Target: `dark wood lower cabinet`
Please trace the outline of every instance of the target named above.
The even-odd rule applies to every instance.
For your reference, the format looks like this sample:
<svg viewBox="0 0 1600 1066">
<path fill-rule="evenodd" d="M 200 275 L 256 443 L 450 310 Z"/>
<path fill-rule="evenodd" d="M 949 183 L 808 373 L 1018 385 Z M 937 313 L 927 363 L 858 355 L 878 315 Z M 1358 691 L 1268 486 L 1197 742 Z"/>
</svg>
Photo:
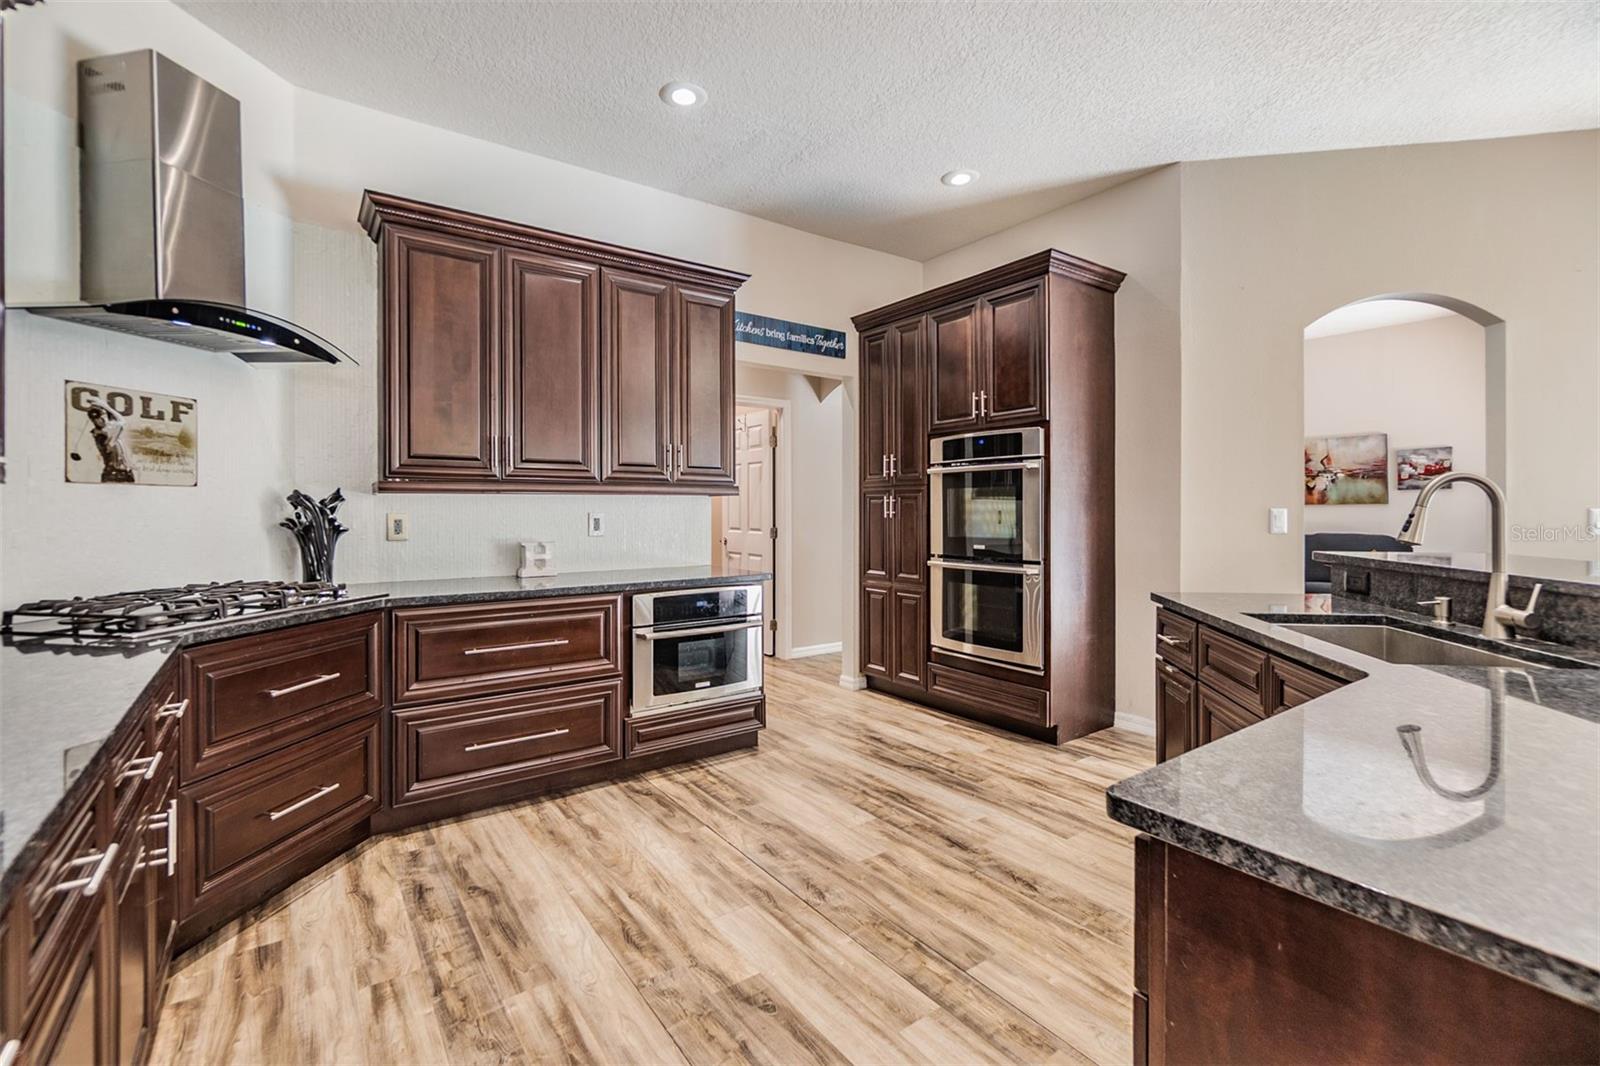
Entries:
<svg viewBox="0 0 1600 1066">
<path fill-rule="evenodd" d="M 628 716 L 626 598 L 608 595 L 370 612 L 197 646 L 177 653 L 107 743 L 97 771 L 81 780 L 58 827 L 0 911 L 0 1055 L 16 1055 L 19 1066 L 47 1063 L 138 1066 L 148 1053 L 173 954 L 377 832 L 390 830 L 681 761 L 754 747 L 767 715 L 760 690 L 710 704 Z M 918 595 L 884 599 L 888 615 L 921 616 Z M 903 671 L 921 670 L 908 653 L 900 653 Z"/>
<path fill-rule="evenodd" d="M 1600 1018 L 1594 1011 L 1455 955 L 1150 837 L 1136 841 L 1135 984 L 1132 1007 L 1136 1061 L 1162 1066 L 1168 1063 L 1592 1063 L 1600 1059 Z"/>
<path fill-rule="evenodd" d="M 1260 722 L 1273 715 L 1336 690 L 1347 683 L 1162 608 L 1156 614 L 1156 761 L 1161 762 Z"/>
<path fill-rule="evenodd" d="M 1156 664 L 1156 749 L 1158 762 L 1174 757 L 1194 746 L 1194 739 L 1198 734 L 1198 686 L 1195 680 L 1170 663 L 1158 658 Z"/>
</svg>

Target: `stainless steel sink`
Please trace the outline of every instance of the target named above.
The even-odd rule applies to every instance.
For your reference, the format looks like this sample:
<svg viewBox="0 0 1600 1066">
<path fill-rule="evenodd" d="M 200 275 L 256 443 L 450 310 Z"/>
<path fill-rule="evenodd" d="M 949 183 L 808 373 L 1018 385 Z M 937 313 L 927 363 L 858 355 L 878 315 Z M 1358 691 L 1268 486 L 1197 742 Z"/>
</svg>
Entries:
<svg viewBox="0 0 1600 1066">
<path fill-rule="evenodd" d="M 1321 624 L 1277 623 L 1280 627 L 1394 664 L 1482 667 L 1542 668 L 1546 665 L 1407 630 L 1380 624 Z M 1573 667 L 1581 667 L 1587 664 L 1572 662 Z"/>
</svg>

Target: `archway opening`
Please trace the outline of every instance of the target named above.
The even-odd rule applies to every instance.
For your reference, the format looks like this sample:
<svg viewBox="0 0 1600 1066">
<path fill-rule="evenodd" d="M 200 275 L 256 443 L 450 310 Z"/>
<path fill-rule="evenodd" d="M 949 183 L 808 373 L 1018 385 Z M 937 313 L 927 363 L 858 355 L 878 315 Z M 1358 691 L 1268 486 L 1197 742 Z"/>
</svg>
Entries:
<svg viewBox="0 0 1600 1066">
<path fill-rule="evenodd" d="M 1311 559 L 1314 550 L 1409 550 L 1394 539 L 1418 492 L 1431 479 L 1451 469 L 1483 473 L 1507 488 L 1504 321 L 1467 302 L 1436 294 L 1398 293 L 1369 297 L 1332 310 L 1305 327 L 1303 347 L 1303 406 L 1305 449 L 1305 489 L 1302 501 L 1306 589 L 1326 591 L 1327 569 Z M 1480 493 L 1445 491 L 1430 516 L 1429 543 L 1417 550 L 1441 554 L 1487 552 L 1490 534 L 1487 502 Z"/>
</svg>

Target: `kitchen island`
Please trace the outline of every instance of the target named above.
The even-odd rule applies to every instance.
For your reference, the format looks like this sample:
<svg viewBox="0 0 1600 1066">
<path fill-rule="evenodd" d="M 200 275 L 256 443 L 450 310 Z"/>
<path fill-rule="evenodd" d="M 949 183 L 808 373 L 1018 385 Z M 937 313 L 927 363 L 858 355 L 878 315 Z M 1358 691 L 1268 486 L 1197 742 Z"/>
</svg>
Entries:
<svg viewBox="0 0 1600 1066">
<path fill-rule="evenodd" d="M 1326 677 L 1326 693 L 1271 713 L 1107 789 L 1108 812 L 1140 832 L 1136 876 L 1135 1041 L 1142 1061 L 1595 1061 L 1600 1052 L 1600 675 L 1600 654 L 1575 648 L 1529 647 L 1533 659 L 1580 668 L 1397 665 L 1285 627 L 1303 624 L 1398 624 L 1421 631 L 1424 621 L 1374 604 L 1296 595 L 1179 594 L 1154 596 L 1163 611 L 1222 642 Z M 1466 631 L 1442 633 L 1486 648 Z"/>
</svg>

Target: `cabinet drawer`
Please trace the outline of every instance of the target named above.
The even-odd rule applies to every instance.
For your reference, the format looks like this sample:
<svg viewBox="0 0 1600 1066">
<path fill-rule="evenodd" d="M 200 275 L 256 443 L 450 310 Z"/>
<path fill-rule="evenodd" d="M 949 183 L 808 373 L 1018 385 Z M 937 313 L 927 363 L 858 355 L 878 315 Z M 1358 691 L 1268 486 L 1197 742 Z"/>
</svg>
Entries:
<svg viewBox="0 0 1600 1066">
<path fill-rule="evenodd" d="M 968 708 L 1035 726 L 1048 727 L 1050 723 L 1048 696 L 1045 691 L 962 670 L 937 662 L 929 666 L 929 694 L 956 702 Z"/>
<path fill-rule="evenodd" d="M 394 703 L 416 703 L 513 691 L 532 687 L 619 676 L 621 672 L 621 596 L 605 596 L 514 603 L 506 605 L 409 609 L 394 611 Z"/>
<path fill-rule="evenodd" d="M 1207 627 L 1200 627 L 1197 638 L 1196 673 L 1201 682 L 1214 688 L 1231 699 L 1259 715 L 1267 710 L 1267 652 L 1235 640 Z"/>
<path fill-rule="evenodd" d="M 337 840 L 341 832 L 369 817 L 379 807 L 379 749 L 377 720 L 371 717 L 334 730 L 297 749 L 271 755 L 181 790 L 179 802 L 179 837 L 186 855 L 180 866 L 180 903 L 186 915 L 234 892 L 273 882 L 278 871 L 291 868 L 303 873 L 305 859 L 321 856 L 330 840 Z"/>
<path fill-rule="evenodd" d="M 1156 614 L 1156 654 L 1162 659 L 1191 675 L 1195 672 L 1195 643 L 1198 627 L 1197 623 L 1158 606 Z"/>
<path fill-rule="evenodd" d="M 1237 703 L 1218 692 L 1202 685 L 1198 697 L 1198 744 L 1205 744 L 1265 720 L 1260 713 Z"/>
<path fill-rule="evenodd" d="M 188 783 L 311 737 L 335 725 L 370 713 L 382 705 L 381 682 L 382 613 L 368 613 L 200 647 L 184 655 L 187 694 L 192 701 L 182 717 L 185 740 L 182 753 L 184 781 Z"/>
<path fill-rule="evenodd" d="M 685 747 L 696 744 L 757 731 L 764 727 L 766 716 L 764 698 L 758 697 L 706 706 L 696 706 L 651 713 L 627 719 L 627 756 L 632 758 Z"/>
<path fill-rule="evenodd" d="M 109 799 L 101 776 L 61 824 L 19 893 L 20 906 L 13 903 L 12 912 L 17 924 L 16 943 L 19 951 L 25 1013 L 30 1014 L 59 981 L 58 975 L 78 950 L 79 931 L 94 913 L 101 896 L 110 894 L 109 862 L 99 863 L 110 843 Z M 101 874 L 91 894 L 82 883 Z M 57 887 L 78 881 L 78 887 L 63 889 Z"/>
<path fill-rule="evenodd" d="M 1271 655 L 1268 666 L 1268 693 L 1266 707 L 1268 714 L 1274 714 L 1302 704 L 1340 688 L 1345 682 L 1322 674 L 1295 663 Z"/>
<path fill-rule="evenodd" d="M 491 698 L 394 712 L 394 806 L 452 795 L 621 758 L 622 681 L 618 680 L 514 696 Z"/>
</svg>

